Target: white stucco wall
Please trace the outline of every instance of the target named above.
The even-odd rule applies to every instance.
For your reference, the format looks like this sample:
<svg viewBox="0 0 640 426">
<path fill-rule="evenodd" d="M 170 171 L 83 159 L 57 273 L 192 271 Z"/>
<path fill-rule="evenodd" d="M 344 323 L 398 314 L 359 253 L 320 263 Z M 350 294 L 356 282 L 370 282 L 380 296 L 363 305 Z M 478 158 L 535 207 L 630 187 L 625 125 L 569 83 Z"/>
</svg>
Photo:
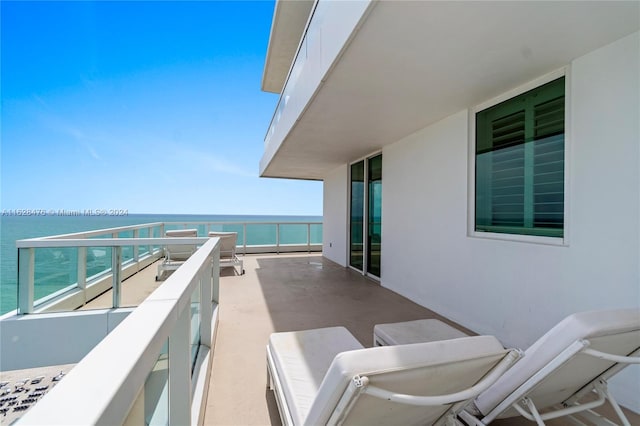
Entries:
<svg viewBox="0 0 640 426">
<path fill-rule="evenodd" d="M 326 176 L 323 183 L 323 256 L 343 266 L 347 265 L 347 246 L 348 224 L 348 166 L 344 165 L 336 169 Z"/>
<path fill-rule="evenodd" d="M 467 228 L 468 188 L 468 111 L 464 110 L 383 149 L 383 228 L 382 285 L 391 289 L 479 333 L 496 335 L 505 345 L 526 347 L 568 314 L 586 310 L 640 306 L 640 100 L 640 37 L 637 33 L 575 60 L 569 70 L 570 87 L 567 98 L 571 136 L 567 171 L 570 177 L 568 190 L 570 211 L 567 220 L 569 242 L 567 247 L 469 237 Z M 640 367 L 630 367 L 614 381 L 614 389 L 624 404 L 640 412 Z M 346 216 L 344 209 L 328 207 L 333 201 L 346 197 L 346 170 L 343 177 L 333 174 L 325 185 L 325 222 L 335 214 Z M 333 229 L 325 230 L 335 243 Z"/>
</svg>

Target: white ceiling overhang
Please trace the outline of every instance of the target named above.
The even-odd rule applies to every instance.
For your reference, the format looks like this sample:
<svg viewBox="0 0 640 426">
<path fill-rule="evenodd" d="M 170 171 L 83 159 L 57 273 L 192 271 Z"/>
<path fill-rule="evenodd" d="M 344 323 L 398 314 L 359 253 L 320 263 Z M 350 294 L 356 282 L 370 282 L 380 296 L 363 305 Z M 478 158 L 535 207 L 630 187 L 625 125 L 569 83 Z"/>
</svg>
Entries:
<svg viewBox="0 0 640 426">
<path fill-rule="evenodd" d="M 308 105 L 263 170 L 262 176 L 320 180 L 331 170 L 381 148 L 452 114 L 476 105 L 568 64 L 574 59 L 639 30 L 639 2 L 547 1 L 514 2 L 402 1 L 382 1 L 375 4 L 368 15 L 312 97 Z"/>
<path fill-rule="evenodd" d="M 268 92 L 281 93 L 284 84 L 307 22 L 314 0 L 277 0 L 275 6 L 270 37 L 262 80 L 262 90 Z"/>
</svg>

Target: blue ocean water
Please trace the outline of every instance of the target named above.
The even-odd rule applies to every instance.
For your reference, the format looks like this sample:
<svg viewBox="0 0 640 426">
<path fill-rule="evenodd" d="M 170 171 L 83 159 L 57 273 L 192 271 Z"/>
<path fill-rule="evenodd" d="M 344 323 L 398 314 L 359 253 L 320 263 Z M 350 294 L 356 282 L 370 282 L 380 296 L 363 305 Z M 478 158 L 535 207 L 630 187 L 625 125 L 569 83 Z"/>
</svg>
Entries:
<svg viewBox="0 0 640 426">
<path fill-rule="evenodd" d="M 215 215 L 178 215 L 156 214 L 132 214 L 117 216 L 0 216 L 0 314 L 16 309 L 17 295 L 17 255 L 16 240 L 132 225 L 157 222 L 322 222 L 322 216 L 267 216 Z M 275 227 L 271 225 L 256 225 L 247 226 L 247 244 L 275 244 Z M 281 228 L 281 243 L 303 243 L 306 239 L 306 226 L 297 225 Z M 313 226 L 311 238 L 313 243 L 321 242 L 321 226 Z M 64 274 L 72 280 L 73 268 L 61 263 L 59 274 Z M 241 230 L 241 228 L 232 226 L 230 230 Z M 49 271 L 48 274 L 55 275 L 57 271 Z M 38 252 L 36 252 L 36 265 L 38 261 Z"/>
</svg>

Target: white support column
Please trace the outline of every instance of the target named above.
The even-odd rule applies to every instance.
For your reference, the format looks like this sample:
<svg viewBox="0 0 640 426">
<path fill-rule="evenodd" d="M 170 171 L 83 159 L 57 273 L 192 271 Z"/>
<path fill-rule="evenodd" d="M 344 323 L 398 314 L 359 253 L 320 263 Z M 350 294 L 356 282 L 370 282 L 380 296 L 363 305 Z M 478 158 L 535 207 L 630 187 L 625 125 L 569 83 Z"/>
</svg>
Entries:
<svg viewBox="0 0 640 426">
<path fill-rule="evenodd" d="M 211 349 L 212 345 L 211 336 L 212 338 L 212 324 L 211 324 L 213 315 L 212 292 L 212 284 L 213 270 L 211 266 L 213 261 L 207 263 L 209 266 L 204 270 L 202 272 L 199 278 L 200 284 L 200 313 L 201 317 L 200 324 L 200 336 L 201 344 Z"/>
<path fill-rule="evenodd" d="M 148 230 L 148 237 L 150 238 L 154 237 L 153 232 L 154 227 L 149 227 Z M 148 248 L 149 255 L 153 255 L 155 253 L 153 245 L 149 245 Z"/>
<path fill-rule="evenodd" d="M 112 247 L 112 282 L 113 308 L 119 308 L 121 300 L 121 275 L 122 253 L 122 249 L 121 245 L 116 247 Z"/>
<path fill-rule="evenodd" d="M 212 265 L 212 272 L 211 274 L 212 280 L 211 287 L 212 285 L 211 301 L 217 304 L 219 303 L 219 288 L 220 266 L 220 250 L 219 246 L 214 250 L 213 254 Z"/>
<path fill-rule="evenodd" d="M 35 248 L 27 248 L 25 249 L 18 249 L 18 283 L 19 301 L 18 310 L 20 314 L 25 314 L 32 313 L 34 309 L 34 286 L 35 264 Z"/>
<path fill-rule="evenodd" d="M 243 223 L 243 255 L 246 255 L 247 249 L 247 224 L 245 223 Z"/>
<path fill-rule="evenodd" d="M 187 425 L 191 424 L 191 392 L 190 327 L 190 305 L 187 305 L 185 309 L 180 313 L 176 324 L 169 338 L 169 425 Z"/>
<path fill-rule="evenodd" d="M 86 277 L 87 269 L 87 247 L 77 247 L 77 282 L 78 288 L 82 290 L 83 304 L 85 304 L 87 300 L 86 293 Z"/>
<path fill-rule="evenodd" d="M 134 245 L 133 248 L 133 258 L 134 262 L 138 263 L 139 261 L 139 247 L 138 245 Z M 140 237 L 140 233 L 139 229 L 135 229 L 133 232 L 133 237 L 137 239 L 138 238 Z M 139 270 L 139 267 L 136 269 Z"/>
</svg>

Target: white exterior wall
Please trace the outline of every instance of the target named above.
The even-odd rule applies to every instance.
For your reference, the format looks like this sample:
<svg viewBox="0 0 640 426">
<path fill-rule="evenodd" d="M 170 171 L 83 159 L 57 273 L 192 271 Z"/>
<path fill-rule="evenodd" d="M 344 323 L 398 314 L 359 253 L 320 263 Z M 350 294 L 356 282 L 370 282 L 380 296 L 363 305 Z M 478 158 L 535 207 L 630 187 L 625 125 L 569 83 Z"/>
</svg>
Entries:
<svg viewBox="0 0 640 426">
<path fill-rule="evenodd" d="M 348 204 L 348 166 L 344 165 L 336 169 L 326 176 L 323 183 L 323 256 L 343 266 L 347 266 L 347 248 L 348 242 L 345 236 L 348 236 L 348 217 L 349 213 Z"/>
<path fill-rule="evenodd" d="M 0 371 L 18 370 L 45 366 L 77 363 L 126 318 L 133 309 L 128 307 L 120 309 L 95 310 L 55 313 L 47 313 L 32 315 L 11 316 L 0 321 Z"/>
<path fill-rule="evenodd" d="M 382 285 L 391 289 L 479 333 L 496 335 L 505 345 L 527 347 L 564 317 L 574 312 L 596 309 L 640 306 L 640 141 L 639 116 L 640 37 L 637 33 L 575 60 L 567 72 L 570 85 L 567 95 L 567 106 L 570 112 L 570 153 L 566 165 L 570 211 L 567 220 L 568 246 L 558 246 L 468 237 L 469 111 L 464 110 L 388 146 L 383 151 L 383 194 Z M 346 264 L 348 211 L 347 206 L 348 173 L 346 164 L 326 177 L 324 191 L 324 255 L 342 265 Z M 640 367 L 632 366 L 613 380 L 613 388 L 625 406 L 640 411 L 636 395 L 640 394 Z"/>
</svg>

